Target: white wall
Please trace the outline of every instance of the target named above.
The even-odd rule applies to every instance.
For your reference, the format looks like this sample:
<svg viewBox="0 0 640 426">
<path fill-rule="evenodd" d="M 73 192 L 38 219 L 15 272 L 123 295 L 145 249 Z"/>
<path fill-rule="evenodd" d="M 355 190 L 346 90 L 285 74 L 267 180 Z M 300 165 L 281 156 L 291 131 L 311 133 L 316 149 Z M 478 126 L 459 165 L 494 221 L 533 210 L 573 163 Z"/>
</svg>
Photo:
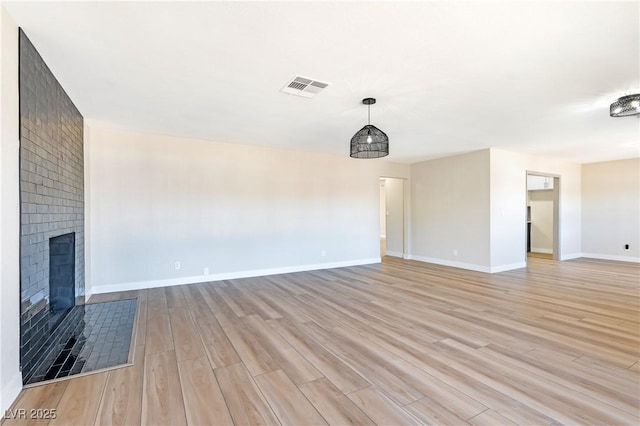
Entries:
<svg viewBox="0 0 640 426">
<path fill-rule="evenodd" d="M 553 254 L 553 203 L 554 197 L 553 190 L 535 190 L 528 191 L 529 197 L 529 205 L 531 208 L 531 252 Z M 550 181 L 554 181 L 551 177 Z"/>
<path fill-rule="evenodd" d="M 583 206 L 582 213 L 583 255 L 587 257 L 640 262 L 640 158 L 623 160 L 586 164 L 582 168 L 582 194 Z M 630 244 L 630 250 L 624 250 L 624 244 Z"/>
<path fill-rule="evenodd" d="M 18 178 L 19 158 L 18 79 L 18 28 L 4 8 L 0 5 L 0 191 L 0 358 L 0 414 L 4 412 L 12 403 L 22 388 L 22 378 L 19 369 L 20 326 L 19 322 L 20 300 L 19 269 L 19 182 Z"/>
<path fill-rule="evenodd" d="M 527 171 L 560 176 L 559 186 L 560 194 L 559 210 L 560 220 L 560 261 L 581 256 L 581 165 L 557 160 L 551 157 L 524 154 L 495 149 L 491 149 L 491 267 L 494 272 L 526 266 L 526 221 Z"/>
<path fill-rule="evenodd" d="M 490 180 L 489 165 L 489 149 L 470 153 L 412 164 L 411 169 L 411 247 L 410 258 L 435 263 L 488 272 L 490 271 L 490 213 L 489 184 Z"/>
<path fill-rule="evenodd" d="M 328 267 L 375 262 L 379 261 L 379 176 L 409 177 L 409 166 L 374 160 L 359 160 L 343 157 L 112 130 L 93 123 L 89 131 L 90 238 L 90 280 L 93 293 Z M 182 262 L 179 271 L 173 267 L 176 261 Z M 204 268 L 209 268 L 209 275 L 205 277 Z"/>
<path fill-rule="evenodd" d="M 404 180 L 396 178 L 385 178 L 385 208 L 387 213 L 386 218 L 386 255 L 399 257 L 403 257 L 404 253 L 404 236 L 405 232 L 404 221 L 405 216 L 404 205 Z"/>
</svg>

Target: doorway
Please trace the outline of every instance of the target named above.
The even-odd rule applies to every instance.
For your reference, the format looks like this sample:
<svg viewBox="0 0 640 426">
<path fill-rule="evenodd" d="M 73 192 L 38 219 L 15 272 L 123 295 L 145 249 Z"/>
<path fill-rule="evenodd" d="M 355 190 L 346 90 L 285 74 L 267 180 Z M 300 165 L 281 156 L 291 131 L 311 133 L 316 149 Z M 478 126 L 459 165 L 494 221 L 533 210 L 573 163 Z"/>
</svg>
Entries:
<svg viewBox="0 0 640 426">
<path fill-rule="evenodd" d="M 526 223 L 526 258 L 538 258 L 559 260 L 560 256 L 559 233 L 559 197 L 560 177 L 556 175 L 534 172 L 527 172 Z"/>
<path fill-rule="evenodd" d="M 404 248 L 405 218 L 404 179 L 382 177 L 380 181 L 380 257 L 389 256 L 404 258 Z"/>
</svg>

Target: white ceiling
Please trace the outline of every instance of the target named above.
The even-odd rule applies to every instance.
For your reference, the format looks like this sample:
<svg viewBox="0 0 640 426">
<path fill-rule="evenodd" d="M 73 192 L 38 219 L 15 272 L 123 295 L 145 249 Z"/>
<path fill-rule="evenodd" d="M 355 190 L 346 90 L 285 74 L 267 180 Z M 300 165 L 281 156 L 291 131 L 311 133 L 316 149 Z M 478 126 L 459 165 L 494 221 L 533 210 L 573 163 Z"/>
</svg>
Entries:
<svg viewBox="0 0 640 426">
<path fill-rule="evenodd" d="M 390 161 L 411 162 L 490 147 L 550 155 L 581 163 L 640 156 L 640 118 L 609 118 L 608 105 L 619 96 L 640 91 L 640 2 L 394 2 L 200 2 L 2 3 L 18 25 L 22 27 L 85 117 L 116 127 L 227 142 L 268 145 L 348 156 L 350 137 L 366 123 L 367 109 L 360 102 L 365 96 L 379 99 L 371 109 L 372 122 L 390 135 Z M 296 74 L 332 83 L 312 100 L 280 93 L 280 89 Z"/>
</svg>

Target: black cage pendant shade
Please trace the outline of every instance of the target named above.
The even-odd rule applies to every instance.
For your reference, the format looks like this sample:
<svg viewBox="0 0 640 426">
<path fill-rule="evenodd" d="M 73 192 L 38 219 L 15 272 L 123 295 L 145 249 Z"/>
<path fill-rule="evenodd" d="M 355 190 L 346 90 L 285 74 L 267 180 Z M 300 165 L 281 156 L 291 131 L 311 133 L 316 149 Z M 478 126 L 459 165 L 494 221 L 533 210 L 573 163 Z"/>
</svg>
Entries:
<svg viewBox="0 0 640 426">
<path fill-rule="evenodd" d="M 610 105 L 610 117 L 621 117 L 635 115 L 640 115 L 640 94 L 634 94 L 621 97 L 615 102 Z"/>
<path fill-rule="evenodd" d="M 361 102 L 368 106 L 368 124 L 361 129 L 351 138 L 350 151 L 351 158 L 362 158 L 367 159 L 383 157 L 389 155 L 389 140 L 387 135 L 381 130 L 370 124 L 370 106 L 376 103 L 376 99 L 372 98 L 366 98 Z"/>
</svg>

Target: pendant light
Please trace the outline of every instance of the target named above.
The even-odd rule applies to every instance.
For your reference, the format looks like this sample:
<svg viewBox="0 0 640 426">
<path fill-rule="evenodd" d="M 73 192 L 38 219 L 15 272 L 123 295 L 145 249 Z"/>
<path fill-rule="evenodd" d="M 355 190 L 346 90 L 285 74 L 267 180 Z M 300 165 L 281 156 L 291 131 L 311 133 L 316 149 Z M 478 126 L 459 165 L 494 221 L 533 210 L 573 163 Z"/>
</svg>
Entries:
<svg viewBox="0 0 640 426">
<path fill-rule="evenodd" d="M 640 94 L 634 94 L 621 97 L 615 102 L 610 105 L 610 117 L 620 117 L 634 115 L 640 115 Z"/>
<path fill-rule="evenodd" d="M 362 158 L 366 159 L 383 157 L 389 155 L 389 143 L 388 136 L 381 130 L 370 124 L 370 106 L 376 103 L 376 98 L 365 98 L 361 102 L 368 107 L 368 124 L 358 131 L 351 139 L 351 145 L 350 156 L 353 158 Z"/>
</svg>

